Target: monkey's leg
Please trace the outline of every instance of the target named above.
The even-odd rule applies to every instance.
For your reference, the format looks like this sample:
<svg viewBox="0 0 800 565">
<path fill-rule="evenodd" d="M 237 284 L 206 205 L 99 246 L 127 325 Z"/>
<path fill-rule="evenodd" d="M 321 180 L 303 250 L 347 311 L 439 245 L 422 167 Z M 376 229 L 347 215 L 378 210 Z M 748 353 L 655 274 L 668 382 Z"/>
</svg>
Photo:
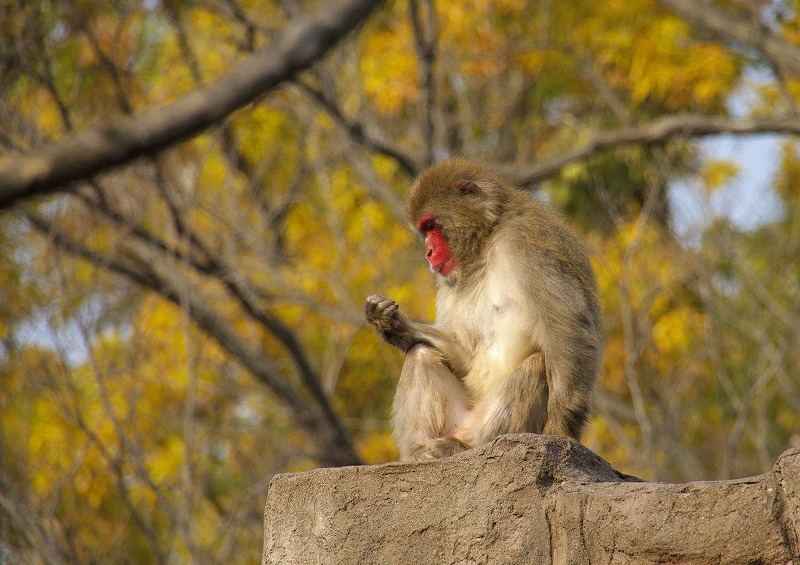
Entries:
<svg viewBox="0 0 800 565">
<path fill-rule="evenodd" d="M 550 394 L 547 410 L 547 420 L 544 427 L 543 433 L 567 438 L 579 441 L 588 418 L 590 407 L 591 384 L 593 379 L 591 375 L 583 377 L 580 370 L 572 367 L 565 368 L 563 365 L 554 367 L 550 365 L 547 377 Z"/>
<path fill-rule="evenodd" d="M 426 345 L 416 345 L 407 352 L 394 401 L 394 433 L 401 455 L 401 461 L 423 461 L 448 456 L 468 448 L 458 437 L 468 417 L 469 398 L 465 388 L 444 363 L 438 350 Z"/>
<path fill-rule="evenodd" d="M 548 392 L 545 362 L 543 352 L 536 352 L 530 356 L 506 379 L 476 404 L 469 423 L 466 438 L 468 444 L 474 446 L 480 445 L 502 434 L 523 432 L 542 433 L 547 416 Z"/>
</svg>

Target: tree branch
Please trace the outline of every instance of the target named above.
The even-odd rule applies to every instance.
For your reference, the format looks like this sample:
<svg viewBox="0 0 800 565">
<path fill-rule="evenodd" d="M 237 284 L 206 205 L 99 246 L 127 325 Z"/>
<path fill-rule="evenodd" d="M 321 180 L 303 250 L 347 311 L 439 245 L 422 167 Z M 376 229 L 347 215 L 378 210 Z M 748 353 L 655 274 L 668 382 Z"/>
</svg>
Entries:
<svg viewBox="0 0 800 565">
<path fill-rule="evenodd" d="M 348 134 L 354 142 L 366 148 L 394 159 L 409 176 L 414 177 L 419 173 L 420 169 L 415 158 L 405 152 L 399 147 L 388 141 L 385 135 L 379 132 L 375 126 L 367 125 L 356 119 L 347 117 L 335 101 L 321 89 L 317 89 L 301 81 L 296 81 L 297 86 L 328 113 Z"/>
<path fill-rule="evenodd" d="M 415 39 L 415 47 L 420 67 L 418 72 L 419 88 L 421 97 L 423 138 L 425 166 L 432 164 L 434 160 L 434 128 L 433 111 L 436 99 L 434 68 L 436 57 L 437 25 L 436 12 L 431 0 L 425 1 L 426 20 L 424 25 L 420 17 L 420 7 L 417 0 L 410 0 L 409 5 L 409 12 Z"/>
<path fill-rule="evenodd" d="M 497 170 L 508 180 L 517 185 L 524 186 L 541 181 L 560 172 L 566 166 L 574 162 L 588 158 L 599 153 L 628 145 L 662 143 L 673 139 L 697 137 L 719 134 L 741 134 L 780 133 L 800 135 L 800 118 L 773 118 L 737 120 L 721 117 L 714 117 L 686 115 L 664 117 L 645 126 L 625 128 L 612 132 L 600 133 L 583 145 L 554 157 L 520 167 L 515 165 L 496 165 Z"/>
<path fill-rule="evenodd" d="M 790 43 L 770 33 L 766 26 L 754 27 L 752 20 L 740 18 L 721 8 L 707 1 L 689 0 L 660 0 L 661 4 L 672 10 L 679 16 L 689 22 L 699 26 L 719 37 L 732 41 L 761 52 L 772 61 L 779 61 L 781 66 L 795 75 L 800 75 L 800 47 Z"/>
<path fill-rule="evenodd" d="M 322 387 L 320 374 L 314 369 L 304 348 L 290 328 L 279 318 L 262 309 L 255 294 L 241 277 L 235 276 L 234 271 L 221 256 L 216 255 L 189 227 L 178 208 L 163 185 L 163 178 L 159 175 L 159 189 L 171 212 L 177 231 L 187 239 L 188 249 L 171 249 L 162 239 L 138 226 L 104 199 L 101 187 L 97 184 L 93 184 L 98 201 L 92 200 L 78 192 L 77 196 L 87 204 L 129 232 L 144 246 L 158 256 L 173 256 L 190 268 L 222 284 L 239 303 L 250 318 L 257 322 L 270 332 L 286 347 L 294 361 L 302 381 L 343 445 L 349 441 L 329 400 Z M 74 253 L 78 246 L 67 247 L 67 238 L 41 217 L 28 211 L 27 218 L 40 230 L 47 230 L 56 243 L 66 247 Z M 100 255 L 87 254 L 85 249 L 81 253 L 84 258 L 101 266 L 109 266 L 114 270 L 146 286 L 143 280 L 135 279 L 131 271 L 123 271 L 120 265 L 110 265 L 106 262 L 98 262 Z M 202 261 L 195 256 L 194 249 L 199 249 L 206 260 Z M 141 273 L 153 271 L 149 268 Z"/>
<path fill-rule="evenodd" d="M 156 292 L 179 307 L 185 308 L 195 323 L 226 350 L 245 368 L 272 391 L 281 402 L 289 408 L 290 413 L 301 429 L 305 430 L 315 448 L 315 456 L 325 465 L 337 466 L 361 463 L 351 442 L 327 401 L 322 404 L 319 400 L 319 378 L 315 386 L 306 382 L 308 375 L 303 374 L 305 384 L 311 388 L 315 400 L 313 404 L 281 374 L 276 365 L 260 351 L 256 350 L 231 328 L 229 323 L 212 308 L 202 294 L 195 289 L 187 293 L 182 291 L 183 284 L 174 269 L 165 268 L 156 257 L 134 257 L 132 261 L 121 261 L 90 249 L 74 240 L 43 217 L 30 210 L 24 210 L 25 215 L 32 225 L 45 234 L 58 246 L 96 265 L 102 266 L 137 283 L 143 287 Z M 291 351 L 294 359 L 301 364 L 305 357 L 298 358 L 293 347 L 299 347 L 296 341 L 286 342 L 286 335 L 280 332 L 286 328 L 279 323 L 277 330 L 270 328 Z"/>
<path fill-rule="evenodd" d="M 245 59 L 233 72 L 207 87 L 193 91 L 181 99 L 167 106 L 147 110 L 108 125 L 100 126 L 66 138 L 35 155 L 24 157 L 8 155 L 0 157 L 0 209 L 8 207 L 23 198 L 65 190 L 68 185 L 145 155 L 151 155 L 197 134 L 212 125 L 220 122 L 234 111 L 269 91 L 315 62 L 359 23 L 379 4 L 381 0 L 350 0 L 333 6 L 328 2 L 310 22 L 290 26 L 271 46 Z"/>
</svg>

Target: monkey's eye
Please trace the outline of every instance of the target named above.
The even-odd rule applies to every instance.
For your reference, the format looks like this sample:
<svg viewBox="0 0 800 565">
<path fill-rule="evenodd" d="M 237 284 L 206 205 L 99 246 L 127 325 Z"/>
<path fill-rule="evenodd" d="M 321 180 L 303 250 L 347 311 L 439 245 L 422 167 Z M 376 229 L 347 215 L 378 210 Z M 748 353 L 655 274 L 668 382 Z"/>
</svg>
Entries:
<svg viewBox="0 0 800 565">
<path fill-rule="evenodd" d="M 435 216 L 431 215 L 426 215 L 420 219 L 417 225 L 417 228 L 420 233 L 425 234 L 430 231 L 436 228 L 436 220 Z"/>
</svg>

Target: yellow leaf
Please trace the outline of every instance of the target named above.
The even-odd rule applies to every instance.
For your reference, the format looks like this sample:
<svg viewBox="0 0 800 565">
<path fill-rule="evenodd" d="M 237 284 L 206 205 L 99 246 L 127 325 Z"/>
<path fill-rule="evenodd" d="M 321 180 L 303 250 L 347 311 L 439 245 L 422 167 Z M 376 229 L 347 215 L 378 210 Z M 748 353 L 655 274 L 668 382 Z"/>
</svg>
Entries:
<svg viewBox="0 0 800 565">
<path fill-rule="evenodd" d="M 729 161 L 711 161 L 705 168 L 702 173 L 703 180 L 707 189 L 713 191 L 725 185 L 739 174 L 739 169 L 736 163 Z"/>
<path fill-rule="evenodd" d="M 654 325 L 652 331 L 653 339 L 658 350 L 663 353 L 680 355 L 687 351 L 697 336 L 698 324 L 698 314 L 688 307 L 684 306 L 676 310 L 668 312 L 659 318 Z"/>
</svg>

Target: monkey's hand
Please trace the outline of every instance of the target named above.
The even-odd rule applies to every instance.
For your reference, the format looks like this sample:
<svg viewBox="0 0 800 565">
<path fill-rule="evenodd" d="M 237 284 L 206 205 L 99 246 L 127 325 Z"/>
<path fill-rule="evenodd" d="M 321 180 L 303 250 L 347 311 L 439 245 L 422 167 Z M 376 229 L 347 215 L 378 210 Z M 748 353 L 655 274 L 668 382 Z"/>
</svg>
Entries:
<svg viewBox="0 0 800 565">
<path fill-rule="evenodd" d="M 371 323 L 387 342 L 405 352 L 415 345 L 423 340 L 415 336 L 410 319 L 399 311 L 399 305 L 391 299 L 378 295 L 372 295 L 367 298 L 365 306 L 365 313 L 367 321 Z"/>
</svg>

